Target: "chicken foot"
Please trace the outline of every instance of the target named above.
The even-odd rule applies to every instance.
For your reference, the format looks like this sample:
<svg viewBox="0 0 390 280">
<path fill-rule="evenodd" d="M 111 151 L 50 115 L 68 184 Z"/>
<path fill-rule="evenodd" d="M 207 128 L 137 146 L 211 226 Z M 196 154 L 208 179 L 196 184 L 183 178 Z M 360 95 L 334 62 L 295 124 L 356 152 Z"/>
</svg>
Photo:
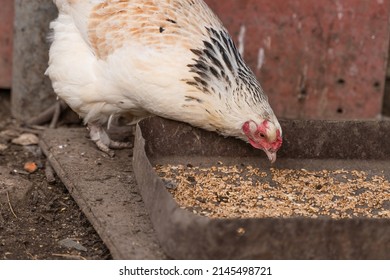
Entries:
<svg viewBox="0 0 390 280">
<path fill-rule="evenodd" d="M 130 143 L 126 142 L 122 142 L 111 140 L 106 132 L 103 128 L 102 125 L 94 123 L 88 123 L 88 128 L 90 133 L 90 137 L 92 141 L 94 141 L 97 147 L 102 151 L 107 154 L 111 157 L 115 157 L 115 152 L 111 149 L 120 149 L 131 148 L 134 146 Z"/>
</svg>

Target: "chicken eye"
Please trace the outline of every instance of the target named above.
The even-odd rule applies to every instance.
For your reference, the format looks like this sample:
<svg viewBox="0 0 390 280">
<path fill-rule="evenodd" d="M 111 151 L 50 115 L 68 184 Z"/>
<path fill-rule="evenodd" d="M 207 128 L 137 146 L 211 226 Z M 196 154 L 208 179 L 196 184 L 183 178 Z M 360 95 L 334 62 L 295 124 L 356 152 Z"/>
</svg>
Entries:
<svg viewBox="0 0 390 280">
<path fill-rule="evenodd" d="M 265 134 L 261 133 L 259 135 L 261 138 L 265 138 Z"/>
</svg>

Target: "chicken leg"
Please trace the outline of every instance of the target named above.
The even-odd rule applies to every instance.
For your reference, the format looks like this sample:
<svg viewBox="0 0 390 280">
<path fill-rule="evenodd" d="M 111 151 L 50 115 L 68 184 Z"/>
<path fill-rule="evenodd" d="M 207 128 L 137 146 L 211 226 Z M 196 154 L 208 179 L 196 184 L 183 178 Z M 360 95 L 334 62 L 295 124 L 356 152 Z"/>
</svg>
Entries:
<svg viewBox="0 0 390 280">
<path fill-rule="evenodd" d="M 120 142 L 112 140 L 111 140 L 106 132 L 103 128 L 101 124 L 93 123 L 88 123 L 88 128 L 90 133 L 90 137 L 92 141 L 94 141 L 97 147 L 102 151 L 107 154 L 111 157 L 114 157 L 115 155 L 114 151 L 111 149 L 120 149 L 131 148 L 134 146 L 130 143 L 126 142 Z"/>
</svg>

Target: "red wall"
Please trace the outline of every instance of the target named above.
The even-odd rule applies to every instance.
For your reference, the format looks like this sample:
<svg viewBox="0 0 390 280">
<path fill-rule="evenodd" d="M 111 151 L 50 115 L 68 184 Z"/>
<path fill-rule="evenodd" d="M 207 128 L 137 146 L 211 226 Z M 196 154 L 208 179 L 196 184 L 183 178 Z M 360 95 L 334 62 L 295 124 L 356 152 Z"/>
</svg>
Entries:
<svg viewBox="0 0 390 280">
<path fill-rule="evenodd" d="M 240 33 L 245 29 L 244 43 L 245 59 L 256 74 L 269 97 L 271 103 L 278 116 L 288 118 L 333 119 L 374 118 L 380 114 L 383 100 L 387 56 L 388 52 L 390 21 L 390 0 L 324 0 L 318 1 L 302 0 L 205 0 L 218 15 L 229 29 L 237 44 Z M 13 0 L 0 0 L 0 87 L 11 87 L 11 77 Z"/>
<path fill-rule="evenodd" d="M 11 84 L 12 57 L 12 37 L 13 31 L 14 1 L 12 0 L 0 0 L 0 88 L 10 88 Z"/>
<path fill-rule="evenodd" d="M 278 116 L 289 118 L 333 119 L 374 118 L 380 114 L 383 100 L 386 66 L 388 52 L 390 19 L 390 0 L 323 0 L 319 1 L 303 0 L 299 1 L 293 0 L 206 0 L 223 21 L 237 42 L 241 28 L 245 27 L 245 59 L 257 75 L 269 97 L 271 103 Z M 263 64 L 258 64 L 260 52 L 264 54 Z"/>
</svg>

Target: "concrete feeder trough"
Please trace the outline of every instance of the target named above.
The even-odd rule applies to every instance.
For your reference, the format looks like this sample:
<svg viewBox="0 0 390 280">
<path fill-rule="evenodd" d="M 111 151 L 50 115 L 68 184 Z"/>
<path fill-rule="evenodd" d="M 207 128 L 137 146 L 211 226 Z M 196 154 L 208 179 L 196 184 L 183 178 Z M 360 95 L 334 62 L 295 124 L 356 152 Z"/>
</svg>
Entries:
<svg viewBox="0 0 390 280">
<path fill-rule="evenodd" d="M 156 173 L 153 168 L 156 164 L 212 164 L 221 160 L 235 164 L 258 162 L 258 167 L 266 169 L 271 167 L 263 151 L 254 149 L 249 145 L 240 140 L 222 137 L 216 134 L 192 127 L 186 124 L 158 118 L 150 118 L 140 122 L 137 126 L 133 162 L 136 179 L 156 233 L 162 247 L 168 256 L 178 259 L 390 259 L 390 219 L 361 217 L 335 219 L 328 217 L 311 218 L 299 216 L 291 217 L 249 218 L 244 219 L 228 218 L 230 219 L 210 218 L 193 213 L 179 206 L 168 191 L 164 182 Z M 283 129 L 284 144 L 273 167 L 314 170 L 330 169 L 363 170 L 372 175 L 379 174 L 390 180 L 390 121 L 281 121 Z M 390 192 L 384 188 L 383 192 Z"/>
</svg>

